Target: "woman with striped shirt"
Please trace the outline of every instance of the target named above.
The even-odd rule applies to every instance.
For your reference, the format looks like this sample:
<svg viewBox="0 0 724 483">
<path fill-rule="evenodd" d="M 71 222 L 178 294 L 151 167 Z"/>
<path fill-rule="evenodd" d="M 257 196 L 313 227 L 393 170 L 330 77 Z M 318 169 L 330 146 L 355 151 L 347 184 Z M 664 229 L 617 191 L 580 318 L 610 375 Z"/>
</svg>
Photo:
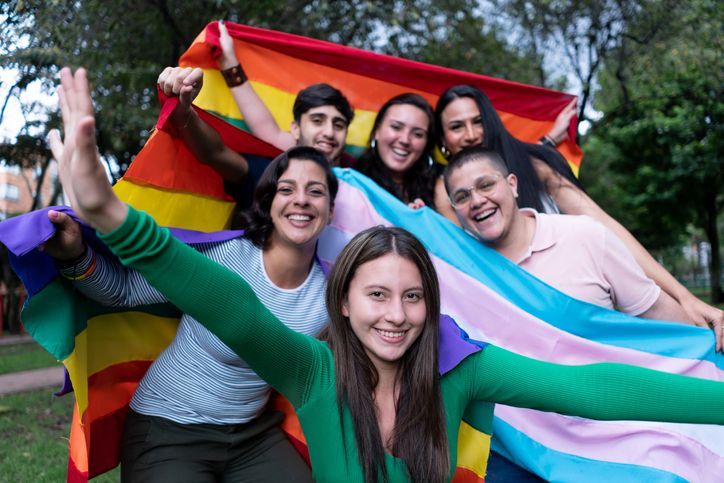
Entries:
<svg viewBox="0 0 724 483">
<path fill-rule="evenodd" d="M 121 474 L 124 481 L 311 481 L 309 469 L 278 427 L 282 414 L 264 410 L 270 393 L 269 385 L 226 345 L 189 315 L 184 314 L 173 342 L 152 364 L 133 395 L 121 445 Z M 197 247 L 206 256 L 232 270 L 246 280 L 266 307 L 293 330 L 315 337 L 327 325 L 328 317 L 324 302 L 325 276 L 315 257 L 317 239 L 330 219 L 338 183 L 324 156 L 313 148 L 297 146 L 270 162 L 257 187 L 252 208 L 246 215 L 243 237 Z M 77 225 L 64 214 L 51 211 L 50 216 L 60 235 L 46 245 L 46 251 L 58 260 L 63 274 L 74 280 L 74 285 L 87 296 L 106 305 L 133 306 L 165 302 L 166 298 L 153 288 L 136 272 L 107 260 L 84 245 Z"/>
<path fill-rule="evenodd" d="M 533 360 L 492 346 L 465 350 L 457 366 L 440 376 L 439 353 L 443 338 L 464 344 L 458 328 L 441 326 L 439 285 L 432 262 L 422 243 L 400 228 L 373 227 L 355 236 L 339 256 L 332 271 L 326 298 L 331 320 L 326 342 L 289 330 L 259 301 L 252 287 L 233 273 L 173 239 L 167 230 L 160 229 L 150 217 L 122 203 L 106 183 L 95 145 L 93 114 L 85 71 L 61 70 L 61 82 L 73 103 L 61 104 L 67 136 L 63 142 L 56 130 L 51 135 L 51 148 L 60 166 L 61 178 L 78 213 L 99 231 L 102 240 L 125 263 L 136 267 L 177 304 L 192 313 L 254 367 L 294 404 L 307 440 L 316 481 L 419 482 L 449 481 L 456 464 L 458 429 L 464 414 L 475 401 L 497 402 L 591 418 L 653 420 L 724 425 L 724 382 L 673 375 L 616 363 L 567 366 Z M 691 400 L 696 400 L 697 411 L 690 411 Z"/>
</svg>

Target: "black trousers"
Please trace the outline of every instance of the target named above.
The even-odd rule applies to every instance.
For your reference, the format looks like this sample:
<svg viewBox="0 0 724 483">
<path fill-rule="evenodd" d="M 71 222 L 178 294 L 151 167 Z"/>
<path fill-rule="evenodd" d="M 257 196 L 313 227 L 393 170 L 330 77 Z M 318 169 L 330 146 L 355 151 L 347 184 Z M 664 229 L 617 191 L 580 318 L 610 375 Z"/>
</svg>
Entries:
<svg viewBox="0 0 724 483">
<path fill-rule="evenodd" d="M 310 469 L 288 440 L 278 425 L 282 418 L 281 413 L 268 411 L 252 422 L 237 425 L 181 424 L 163 418 L 143 415 L 130 410 L 126 421 L 121 449 L 121 481 L 125 483 L 156 482 L 220 482 L 225 483 L 256 482 L 312 482 Z"/>
</svg>

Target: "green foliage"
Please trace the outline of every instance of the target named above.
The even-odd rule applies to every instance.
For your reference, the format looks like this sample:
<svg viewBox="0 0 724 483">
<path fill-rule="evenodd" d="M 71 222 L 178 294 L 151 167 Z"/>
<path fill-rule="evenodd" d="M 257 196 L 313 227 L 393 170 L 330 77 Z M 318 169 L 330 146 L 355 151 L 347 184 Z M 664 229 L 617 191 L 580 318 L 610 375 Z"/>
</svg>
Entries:
<svg viewBox="0 0 724 483">
<path fill-rule="evenodd" d="M 518 54 L 515 49 L 506 47 L 494 32 L 486 32 L 486 25 L 472 0 L 396 2 L 297 0 L 285 2 L 270 1 L 212 0 L 202 1 L 130 0 L 115 2 L 96 0 L 24 0 L 15 0 L 0 5 L 0 17 L 6 22 L 6 33 L 0 40 L 0 68 L 17 68 L 20 72 L 13 94 L 18 94 L 34 79 L 43 79 L 45 88 L 50 91 L 60 65 L 87 66 L 98 113 L 98 143 L 102 154 L 118 163 L 123 171 L 143 145 L 156 118 L 155 81 L 163 67 L 176 64 L 179 57 L 208 22 L 219 18 L 334 41 L 339 43 L 466 69 L 479 69 L 484 73 L 525 81 L 534 79 L 527 71 L 536 72 L 538 68 L 533 59 Z M 52 118 L 35 136 L 43 140 L 48 129 L 58 122 Z M 4 155 L 0 149 L 0 156 L 10 162 L 18 162 L 18 157 Z"/>
<path fill-rule="evenodd" d="M 578 119 L 587 119 L 589 106 L 594 94 L 597 76 L 605 62 L 613 57 L 626 42 L 631 19 L 639 16 L 649 2 L 645 0 L 589 0 L 567 1 L 545 0 L 490 0 L 496 9 L 504 15 L 497 22 L 512 25 L 521 45 L 531 54 L 529 58 L 547 58 L 549 62 L 573 78 L 580 87 Z M 656 0 L 660 6 L 675 0 Z"/>
<path fill-rule="evenodd" d="M 633 232 L 650 247 L 659 248 L 672 245 L 681 239 L 691 223 L 699 227 L 712 245 L 711 277 L 718 281 L 721 261 L 718 222 L 724 206 L 724 161 L 721 154 L 724 150 L 724 92 L 721 81 L 724 65 L 722 38 L 723 13 L 715 0 L 700 0 L 679 5 L 667 14 L 679 20 L 644 44 L 625 45 L 627 62 L 607 65 L 600 79 L 603 90 L 596 105 L 604 114 L 604 118 L 593 130 L 593 142 L 585 146 L 588 152 L 588 161 L 603 159 L 620 180 L 616 214 L 623 218 L 631 216 Z M 631 23 L 632 37 L 636 38 L 637 23 Z M 714 292 L 720 290 L 715 282 Z"/>
</svg>

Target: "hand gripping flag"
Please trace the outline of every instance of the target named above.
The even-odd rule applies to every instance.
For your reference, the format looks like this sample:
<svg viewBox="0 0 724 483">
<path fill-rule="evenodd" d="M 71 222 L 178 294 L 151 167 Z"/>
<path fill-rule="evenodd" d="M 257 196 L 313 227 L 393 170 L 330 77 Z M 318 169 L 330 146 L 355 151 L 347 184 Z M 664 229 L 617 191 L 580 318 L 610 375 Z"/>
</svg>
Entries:
<svg viewBox="0 0 724 483">
<path fill-rule="evenodd" d="M 334 221 L 320 242 L 319 257 L 330 264 L 343 243 L 360 230 L 379 223 L 406 227 L 423 240 L 435 260 L 442 282 L 444 307 L 474 339 L 489 341 L 529 356 L 564 363 L 581 363 L 610 360 L 722 380 L 722 357 L 714 354 L 711 333 L 686 326 L 645 322 L 569 299 L 480 245 L 427 208 L 415 213 L 365 178 L 350 170 L 337 170 L 342 182 Z M 364 147 L 376 109 L 391 96 L 404 92 L 418 92 L 433 103 L 447 86 L 466 82 L 485 89 L 510 131 L 523 140 L 533 141 L 545 134 L 571 97 L 550 91 L 379 55 L 291 35 L 229 24 L 239 56 L 251 81 L 281 126 L 289 126 L 294 93 L 313 82 L 328 81 L 345 92 L 357 111 L 346 150 L 356 154 Z M 72 290 L 56 279 L 39 277 L 32 271 L 27 287 L 32 296 L 24 314 L 25 325 L 44 346 L 66 365 L 77 393 L 76 423 L 72 429 L 69 480 L 83 481 L 117 465 L 117 437 L 128 400 L 146 367 L 174 335 L 174 311 L 168 307 L 144 307 L 130 313 L 107 313 L 74 301 Z M 722 428 L 630 422 L 602 423 L 499 406 L 496 412 L 494 447 L 548 480 L 568 481 L 605 479 L 680 481 L 710 481 L 722 472 Z M 233 206 L 215 172 L 197 163 L 166 122 L 174 100 L 165 103 L 156 130 L 115 190 L 135 207 L 147 210 L 162 224 L 205 231 L 226 228 Z M 278 151 L 233 126 L 245 127 L 216 68 L 214 56 L 218 49 L 218 29 L 212 22 L 182 58 L 181 65 L 204 67 L 204 87 L 197 101 L 202 117 L 220 132 L 225 142 L 241 153 L 270 157 Z M 484 421 L 492 408 L 481 406 L 465 416 L 472 425 L 461 431 L 461 442 L 472 442 L 468 455 L 458 454 L 458 481 L 480 481 L 484 475 L 491 428 L 475 427 L 476 420 Z M 574 169 L 580 162 L 580 151 L 571 142 L 561 149 Z M 37 307 L 50 303 L 59 307 L 50 325 Z M 290 419 L 284 426 L 303 446 L 303 437 Z M 31 259 L 30 268 L 44 264 Z"/>
</svg>

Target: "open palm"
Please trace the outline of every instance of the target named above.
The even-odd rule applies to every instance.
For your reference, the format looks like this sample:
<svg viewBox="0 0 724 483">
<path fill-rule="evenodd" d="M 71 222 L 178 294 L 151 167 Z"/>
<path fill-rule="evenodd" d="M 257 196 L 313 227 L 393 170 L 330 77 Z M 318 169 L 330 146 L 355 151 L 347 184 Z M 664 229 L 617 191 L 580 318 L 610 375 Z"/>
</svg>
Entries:
<svg viewBox="0 0 724 483">
<path fill-rule="evenodd" d="M 61 83 L 58 89 L 59 100 L 65 135 L 62 141 L 58 130 L 50 132 L 50 146 L 54 156 L 58 162 L 60 180 L 76 213 L 92 226 L 102 232 L 108 232 L 120 225 L 125 218 L 127 207 L 117 198 L 112 190 L 100 161 L 95 138 L 95 118 L 85 69 L 78 69 L 74 75 L 69 68 L 63 68 L 60 73 Z"/>
</svg>

